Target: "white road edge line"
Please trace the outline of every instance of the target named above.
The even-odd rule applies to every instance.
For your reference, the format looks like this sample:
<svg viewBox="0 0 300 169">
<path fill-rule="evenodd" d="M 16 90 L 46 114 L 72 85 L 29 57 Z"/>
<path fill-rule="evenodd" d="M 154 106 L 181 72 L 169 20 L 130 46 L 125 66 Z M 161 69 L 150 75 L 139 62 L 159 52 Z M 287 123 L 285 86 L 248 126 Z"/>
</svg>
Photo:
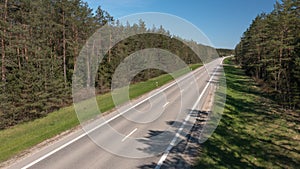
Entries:
<svg viewBox="0 0 300 169">
<path fill-rule="evenodd" d="M 169 154 L 171 149 L 172 149 L 174 145 L 175 147 L 175 143 L 180 136 L 181 132 L 186 124 L 190 117 L 190 113 L 189 112 L 181 126 L 174 137 L 171 142 L 167 148 L 164 152 L 157 164 L 155 168 L 156 169 L 160 169 L 163 163 L 166 159 Z M 215 75 L 215 74 L 219 68 L 219 66 L 217 66 L 217 68 L 213 73 L 213 74 L 209 80 L 205 87 L 201 93 L 199 97 L 195 103 L 192 108 L 193 111 L 199 103 L 200 101 L 207 89 L 210 84 L 210 82 Z M 222 63 L 224 59 L 224 57 L 221 62 L 219 63 Z"/>
<path fill-rule="evenodd" d="M 195 74 L 201 70 L 204 69 L 206 69 L 205 65 L 204 65 L 199 68 L 187 74 L 180 78 L 176 81 L 176 80 L 173 82 L 168 86 L 163 89 L 160 90 L 156 93 L 142 100 L 133 106 L 126 110 L 121 113 L 120 113 L 113 117 L 101 124 L 90 130 L 85 132 L 79 136 L 68 142 L 55 149 L 48 153 L 44 155 L 32 162 L 21 168 L 22 169 L 26 169 L 30 167 L 43 160 L 59 151 L 75 142 L 80 139 L 82 138 L 108 123 L 124 114 L 130 110 L 134 108 L 153 97 L 173 86 L 178 83 L 175 82 L 180 82 L 187 78 L 191 76 L 191 74 Z"/>
<path fill-rule="evenodd" d="M 136 128 L 132 131 L 122 139 L 122 143 L 123 142 L 130 136 L 135 132 L 137 131 L 137 128 Z"/>
<path fill-rule="evenodd" d="M 164 108 L 171 102 L 167 102 L 163 105 L 163 109 Z"/>
</svg>

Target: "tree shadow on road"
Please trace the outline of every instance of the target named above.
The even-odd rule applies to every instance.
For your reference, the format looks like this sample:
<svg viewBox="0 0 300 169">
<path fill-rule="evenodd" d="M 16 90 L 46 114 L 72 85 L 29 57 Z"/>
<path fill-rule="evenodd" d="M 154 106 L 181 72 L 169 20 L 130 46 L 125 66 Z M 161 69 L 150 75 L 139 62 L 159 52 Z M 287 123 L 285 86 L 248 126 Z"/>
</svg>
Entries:
<svg viewBox="0 0 300 169">
<path fill-rule="evenodd" d="M 193 124 L 185 124 L 188 125 L 192 125 L 190 132 L 185 129 L 180 134 L 180 140 L 170 151 L 168 157 L 164 162 L 161 168 L 176 168 L 180 169 L 185 168 L 191 168 L 191 167 L 199 153 L 199 145 L 198 138 L 205 122 L 209 112 L 207 112 L 196 110 L 187 110 L 190 114 L 190 116 L 196 118 L 196 122 Z M 168 131 L 157 131 L 149 130 L 148 134 L 149 134 L 148 140 L 139 140 L 148 146 L 148 148 L 141 150 L 152 154 L 156 150 L 165 151 L 167 147 L 164 142 L 166 141 L 169 146 L 170 140 L 161 140 L 161 143 L 150 139 L 164 132 L 169 132 L 170 136 L 174 137 L 176 133 Z M 157 162 L 151 162 L 153 163 L 142 165 L 137 168 L 146 169 L 154 168 L 157 166 Z M 178 129 L 182 124 L 182 122 L 174 121 L 168 121 L 165 123 Z M 157 157 L 161 158 L 159 157 L 163 154 L 161 153 Z M 156 142 L 156 144 L 153 143 Z"/>
</svg>

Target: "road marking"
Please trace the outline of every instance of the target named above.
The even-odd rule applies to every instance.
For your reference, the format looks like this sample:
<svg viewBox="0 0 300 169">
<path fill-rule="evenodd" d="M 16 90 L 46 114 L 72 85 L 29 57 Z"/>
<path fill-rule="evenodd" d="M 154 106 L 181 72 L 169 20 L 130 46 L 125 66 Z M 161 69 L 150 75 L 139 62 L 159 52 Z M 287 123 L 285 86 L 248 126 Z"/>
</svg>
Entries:
<svg viewBox="0 0 300 169">
<path fill-rule="evenodd" d="M 170 102 L 166 102 L 163 106 L 165 108 L 169 103 Z"/>
<path fill-rule="evenodd" d="M 166 159 L 169 154 L 171 149 L 175 146 L 175 143 L 180 136 L 181 133 L 188 120 L 190 119 L 190 114 L 189 112 L 185 119 L 183 123 L 179 129 L 176 133 L 174 137 L 169 145 L 158 162 L 155 168 L 156 169 L 160 169 L 163 163 Z M 193 110 L 197 107 L 201 99 L 208 88 L 210 82 L 215 75 L 215 74 L 219 68 L 219 66 L 217 66 L 217 68 L 213 73 L 213 74 L 210 78 L 210 79 L 201 93 L 199 97 L 193 106 L 192 109 Z M 221 62 L 222 63 L 224 59 L 224 57 Z"/>
<path fill-rule="evenodd" d="M 116 115 L 106 121 L 102 123 L 90 130 L 73 139 L 48 153 L 44 155 L 32 162 L 21 168 L 22 169 L 26 169 L 34 165 L 52 155 L 68 146 L 84 137 L 89 134 L 103 126 L 108 123 L 121 116 L 130 110 L 140 105 L 151 98 L 168 89 L 178 83 L 191 76 L 195 76 L 196 73 L 201 70 L 204 69 L 207 71 L 205 65 L 204 65 L 199 68 L 181 77 L 176 81 L 176 80 L 174 81 L 168 86 L 160 90 L 156 93 L 142 100 L 133 106 L 124 111 L 123 112 Z"/>
<path fill-rule="evenodd" d="M 122 139 L 122 143 L 123 142 L 131 135 L 138 130 L 137 129 L 136 127 L 135 129 Z"/>
</svg>

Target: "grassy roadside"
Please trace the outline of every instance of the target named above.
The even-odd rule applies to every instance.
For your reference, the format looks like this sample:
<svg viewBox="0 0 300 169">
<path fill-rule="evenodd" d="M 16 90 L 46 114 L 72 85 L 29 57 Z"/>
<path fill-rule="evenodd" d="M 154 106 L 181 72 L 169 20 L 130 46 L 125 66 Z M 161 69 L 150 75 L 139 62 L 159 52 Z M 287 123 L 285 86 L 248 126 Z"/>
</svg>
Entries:
<svg viewBox="0 0 300 169">
<path fill-rule="evenodd" d="M 213 134 L 200 148 L 200 155 L 195 168 L 257 168 L 296 168 L 300 166 L 300 119 L 299 112 L 286 111 L 281 109 L 277 104 L 273 102 L 265 96 L 255 82 L 251 78 L 247 77 L 239 67 L 233 66 L 229 58 L 224 63 L 228 65 L 224 66 L 226 76 L 227 89 L 226 104 L 223 115 L 218 127 Z"/>
<path fill-rule="evenodd" d="M 73 128 L 79 125 L 79 121 L 78 120 L 75 112 L 73 106 L 69 106 L 71 107 L 66 107 L 52 113 L 43 118 L 22 124 L 20 124 L 8 129 L 0 131 L 0 163 L 34 146 L 65 131 Z M 156 82 L 158 82 L 158 87 L 163 85 L 173 80 L 172 76 L 166 74 L 149 80 L 145 82 L 137 83 L 130 86 L 130 99 L 136 98 L 156 88 Z M 99 108 L 102 112 L 104 112 L 112 109 L 114 106 L 110 92 L 106 94 L 97 96 L 97 100 Z M 174 77 L 178 77 L 189 72 L 189 69 L 183 69 L 178 71 L 173 74 Z M 189 67 L 193 70 L 201 66 L 200 64 L 196 64 Z"/>
</svg>

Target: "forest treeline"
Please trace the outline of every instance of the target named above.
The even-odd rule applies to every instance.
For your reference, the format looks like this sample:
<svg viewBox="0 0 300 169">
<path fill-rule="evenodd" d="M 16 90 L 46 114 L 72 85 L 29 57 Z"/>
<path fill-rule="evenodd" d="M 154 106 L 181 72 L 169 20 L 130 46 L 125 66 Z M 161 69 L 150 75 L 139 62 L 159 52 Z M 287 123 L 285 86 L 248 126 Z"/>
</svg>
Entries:
<svg viewBox="0 0 300 169">
<path fill-rule="evenodd" d="M 235 51 L 232 49 L 216 48 L 218 49 L 216 49 L 219 55 L 219 56 L 223 57 L 233 55 L 235 54 Z"/>
<path fill-rule="evenodd" d="M 299 108 L 300 102 L 300 0 L 284 0 L 281 2 L 276 2 L 273 10 L 270 14 L 262 13 L 255 18 L 250 26 L 243 35 L 240 42 L 236 47 L 235 52 L 237 62 L 245 69 L 247 74 L 252 76 L 257 80 L 268 86 L 268 93 L 285 108 L 292 109 Z"/>
<path fill-rule="evenodd" d="M 88 5 L 79 0 L 70 1 L 66 0 L 16 0 L 12 1 L 6 0 L 0 0 L 0 23 L 1 27 L 0 31 L 1 67 L 0 100 L 0 129 L 37 118 L 41 117 L 52 111 L 71 103 L 71 93 L 70 86 L 73 68 L 76 61 L 76 57 L 80 51 L 81 47 L 89 36 L 98 28 L 114 19 L 108 13 L 99 7 L 94 16 Z"/>
<path fill-rule="evenodd" d="M 118 21 L 114 21 L 113 17 L 99 6 L 95 13 L 86 3 L 81 0 L 37 0 L 33 1 L 29 0 L 16 0 L 12 1 L 4 0 L 0 0 L 0 44 L 1 54 L 0 111 L 0 129 L 2 129 L 27 121 L 42 117 L 53 111 L 72 103 L 71 95 L 72 77 L 79 53 L 89 37 L 97 30 L 107 23 L 120 31 L 128 31 L 147 30 L 147 34 L 131 37 L 120 42 L 110 50 L 104 57 L 95 80 L 96 88 L 98 93 L 104 93 L 110 91 L 112 75 L 115 69 L 124 58 L 136 51 L 148 48 L 160 48 L 165 49 L 179 56 L 186 64 L 199 63 L 200 61 L 193 51 L 162 27 L 146 28 L 144 21 L 134 24 L 121 25 Z M 150 69 L 138 74 L 133 80 L 140 81 L 162 74 L 164 72 L 158 70 Z M 192 41 L 186 43 L 197 44 L 203 51 L 203 56 L 214 53 L 214 48 L 199 45 Z"/>
</svg>

